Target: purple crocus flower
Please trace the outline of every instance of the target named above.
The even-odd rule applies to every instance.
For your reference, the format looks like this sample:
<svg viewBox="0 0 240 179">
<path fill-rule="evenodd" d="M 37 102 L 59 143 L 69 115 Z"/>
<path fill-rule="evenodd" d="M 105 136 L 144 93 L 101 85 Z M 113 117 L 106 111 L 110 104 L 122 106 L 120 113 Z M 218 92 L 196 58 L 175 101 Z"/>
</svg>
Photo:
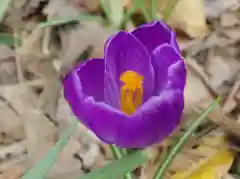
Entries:
<svg viewBox="0 0 240 179">
<path fill-rule="evenodd" d="M 153 144 L 159 142 L 169 135 L 179 123 L 184 107 L 184 89 L 186 81 L 186 72 L 185 65 L 176 41 L 175 33 L 166 25 L 162 22 L 158 21 L 143 25 L 131 32 L 120 31 L 109 39 L 105 45 L 105 49 L 104 58 L 95 59 L 91 59 L 79 65 L 69 72 L 64 81 L 64 95 L 71 107 L 73 112 L 82 122 L 86 126 L 91 130 L 103 141 L 110 144 L 115 144 L 120 147 L 131 148 L 142 148 Z"/>
</svg>

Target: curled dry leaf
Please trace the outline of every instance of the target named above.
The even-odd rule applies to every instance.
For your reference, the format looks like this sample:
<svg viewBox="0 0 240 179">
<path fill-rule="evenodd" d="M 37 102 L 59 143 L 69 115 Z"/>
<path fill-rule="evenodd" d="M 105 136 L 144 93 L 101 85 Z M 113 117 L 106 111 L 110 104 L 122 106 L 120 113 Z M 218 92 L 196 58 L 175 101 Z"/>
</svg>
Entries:
<svg viewBox="0 0 240 179">
<path fill-rule="evenodd" d="M 48 120 L 45 116 L 41 111 L 37 99 L 36 95 L 33 93 L 29 87 L 23 84 L 14 85 L 1 87 L 0 88 L 0 93 L 11 105 L 14 110 L 19 116 L 21 119 L 23 124 L 26 137 L 28 156 L 28 167 L 32 166 L 37 161 L 48 151 L 55 141 L 55 134 L 56 130 L 54 125 L 50 122 Z"/>
</svg>

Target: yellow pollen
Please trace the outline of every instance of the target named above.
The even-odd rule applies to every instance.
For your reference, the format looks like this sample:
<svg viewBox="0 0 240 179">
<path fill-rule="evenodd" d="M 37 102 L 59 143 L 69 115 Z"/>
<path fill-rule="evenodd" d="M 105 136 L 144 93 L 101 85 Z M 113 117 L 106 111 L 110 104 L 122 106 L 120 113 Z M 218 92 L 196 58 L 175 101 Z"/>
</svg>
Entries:
<svg viewBox="0 0 240 179">
<path fill-rule="evenodd" d="M 143 90 L 142 84 L 144 77 L 133 71 L 126 71 L 121 75 L 120 79 L 124 84 L 121 88 L 121 110 L 125 113 L 129 115 L 130 115 L 135 112 L 138 107 L 142 104 L 142 100 Z"/>
</svg>

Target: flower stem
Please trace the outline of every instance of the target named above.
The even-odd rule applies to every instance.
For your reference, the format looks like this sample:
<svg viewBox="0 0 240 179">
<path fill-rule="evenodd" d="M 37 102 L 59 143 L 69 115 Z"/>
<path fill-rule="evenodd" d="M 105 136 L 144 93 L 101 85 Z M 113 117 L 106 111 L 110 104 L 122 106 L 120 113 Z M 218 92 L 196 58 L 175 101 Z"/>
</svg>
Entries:
<svg viewBox="0 0 240 179">
<path fill-rule="evenodd" d="M 127 150 L 123 149 L 121 149 L 117 147 L 113 144 L 112 145 L 111 143 L 110 148 L 116 160 L 117 159 L 118 160 L 122 158 L 122 156 L 127 155 Z M 127 173 L 124 175 L 124 179 L 132 179 L 132 177 L 131 173 Z"/>
<path fill-rule="evenodd" d="M 185 143 L 187 139 L 195 130 L 202 122 L 207 116 L 209 112 L 211 112 L 216 106 L 219 102 L 220 99 L 218 97 L 202 114 L 197 118 L 199 119 L 194 120 L 194 121 L 191 125 L 183 135 L 176 143 L 172 148 L 166 155 L 163 160 L 163 161 L 159 166 L 156 173 L 155 174 L 154 179 L 163 179 L 164 175 L 165 172 L 167 168 L 171 163 L 176 154 L 180 151 L 181 148 Z"/>
</svg>

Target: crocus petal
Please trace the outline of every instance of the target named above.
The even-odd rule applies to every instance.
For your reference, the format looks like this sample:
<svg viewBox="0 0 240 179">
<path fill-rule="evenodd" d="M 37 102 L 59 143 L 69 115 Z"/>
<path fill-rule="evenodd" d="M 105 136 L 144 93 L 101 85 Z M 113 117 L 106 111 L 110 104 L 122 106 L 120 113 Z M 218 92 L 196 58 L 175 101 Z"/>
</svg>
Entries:
<svg viewBox="0 0 240 179">
<path fill-rule="evenodd" d="M 176 37 L 175 33 L 172 31 L 170 29 L 166 24 L 160 21 L 153 21 L 152 23 L 146 24 L 145 24 L 141 26 L 135 30 L 131 32 L 134 35 L 141 41 L 148 50 L 151 53 L 156 47 L 165 43 L 167 43 L 173 46 L 173 48 L 179 52 L 180 52 L 180 50 L 177 44 Z"/>
<path fill-rule="evenodd" d="M 103 82 L 104 76 L 103 78 L 104 70 L 104 60 L 102 59 L 93 59 L 79 65 L 74 69 L 65 77 L 64 82 L 64 95 L 71 107 L 75 116 L 82 120 L 83 123 L 88 126 L 87 121 L 83 116 L 83 111 L 85 110 L 81 107 L 85 98 L 89 96 L 91 96 L 96 100 L 103 100 L 104 96 L 103 88 L 104 90 Z"/>
<path fill-rule="evenodd" d="M 158 142 L 162 140 L 170 134 L 179 123 L 182 113 L 184 107 L 183 98 L 183 94 L 181 90 L 165 90 L 158 96 L 153 97 L 142 106 L 137 111 L 134 116 L 128 120 L 125 120 L 121 127 L 120 125 L 118 138 L 115 144 L 121 147 L 136 148 L 142 148 L 153 144 Z"/>
<path fill-rule="evenodd" d="M 92 96 L 95 100 L 99 101 L 103 101 L 104 99 L 104 59 L 90 59 L 92 60 L 88 60 L 79 70 L 78 68 L 78 74 L 79 78 L 81 81 L 83 93 L 87 96 Z"/>
<path fill-rule="evenodd" d="M 125 114 L 118 110 L 102 102 L 97 102 L 92 98 L 90 97 L 85 99 L 84 104 L 84 116 L 85 118 L 88 122 L 91 129 L 101 140 L 106 142 L 109 143 L 115 143 L 116 141 L 119 128 L 122 124 L 123 121 L 127 120 L 127 116 Z"/>
<path fill-rule="evenodd" d="M 173 65 L 175 64 L 179 61 L 183 61 L 182 57 L 181 56 L 177 51 L 173 49 L 171 45 L 167 44 L 165 44 L 158 46 L 153 52 L 153 62 L 155 69 L 155 87 L 154 94 L 158 96 L 163 89 L 168 83 L 170 81 L 172 82 L 172 86 L 177 83 L 181 83 L 182 87 L 181 88 L 185 85 L 186 72 L 184 63 L 179 63 L 179 65 Z"/>
<path fill-rule="evenodd" d="M 138 39 L 131 34 L 123 31 L 121 31 L 109 40 L 105 47 L 105 80 L 104 78 L 105 86 L 105 99 L 107 103 L 116 108 L 119 108 L 119 99 L 120 101 L 119 91 L 121 87 L 120 77 L 123 72 L 130 70 L 135 72 L 144 77 L 143 85 L 144 91 L 143 97 L 143 101 L 147 100 L 151 96 L 154 86 L 154 71 L 151 62 L 150 56 L 148 52 Z"/>
<path fill-rule="evenodd" d="M 176 64 L 171 65 L 171 66 L 168 71 L 168 81 L 167 88 L 178 89 L 182 90 L 183 91 L 185 87 L 186 81 L 186 68 L 183 60 L 180 60 L 175 63 Z"/>
</svg>

